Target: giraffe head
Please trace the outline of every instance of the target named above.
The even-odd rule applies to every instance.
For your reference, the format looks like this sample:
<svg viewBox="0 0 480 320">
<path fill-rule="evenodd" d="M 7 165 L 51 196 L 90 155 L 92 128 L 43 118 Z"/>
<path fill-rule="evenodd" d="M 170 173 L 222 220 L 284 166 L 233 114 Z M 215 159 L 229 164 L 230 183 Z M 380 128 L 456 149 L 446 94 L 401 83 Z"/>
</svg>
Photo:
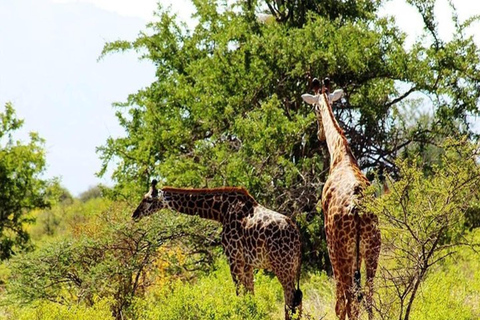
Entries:
<svg viewBox="0 0 480 320">
<path fill-rule="evenodd" d="M 303 94 L 302 98 L 305 102 L 314 106 L 314 111 L 316 115 L 318 124 L 318 129 L 317 136 L 320 141 L 325 141 L 326 137 L 324 131 L 321 113 L 322 108 L 327 108 L 328 103 L 332 103 L 338 100 L 343 97 L 343 90 L 340 89 L 336 90 L 332 93 L 330 93 L 330 78 L 325 78 L 321 86 L 319 79 L 314 78 L 312 82 L 312 87 L 314 91 L 315 95 L 307 94 Z"/>
<path fill-rule="evenodd" d="M 156 188 L 157 180 L 153 179 L 151 185 L 149 192 L 145 194 L 142 200 L 134 212 L 132 216 L 133 219 L 137 220 L 145 216 L 150 215 L 155 212 L 164 208 L 165 206 L 161 192 L 159 193 L 158 189 Z"/>
<path fill-rule="evenodd" d="M 320 82 L 316 77 L 312 82 L 313 90 L 314 88 L 315 95 L 307 94 L 302 94 L 302 98 L 305 102 L 314 106 L 314 111 L 317 117 L 318 129 L 317 134 L 319 141 L 325 141 L 326 137 L 324 131 L 322 119 L 320 110 L 321 102 L 323 99 L 323 95 L 320 91 Z"/>
</svg>

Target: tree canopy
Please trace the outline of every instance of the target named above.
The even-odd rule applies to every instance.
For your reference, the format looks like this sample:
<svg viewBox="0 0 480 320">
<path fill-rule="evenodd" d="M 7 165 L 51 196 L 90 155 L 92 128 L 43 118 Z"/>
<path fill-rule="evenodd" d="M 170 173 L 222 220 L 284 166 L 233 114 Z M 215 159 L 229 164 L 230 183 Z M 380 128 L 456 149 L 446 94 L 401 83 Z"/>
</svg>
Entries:
<svg viewBox="0 0 480 320">
<path fill-rule="evenodd" d="M 159 6 L 156 20 L 132 42 L 116 41 L 105 45 L 103 54 L 133 49 L 156 66 L 156 80 L 149 86 L 130 95 L 125 102 L 116 104 L 118 120 L 127 133 L 125 137 L 111 138 L 98 150 L 103 161 L 102 175 L 110 165 L 116 166 L 113 175 L 117 194 L 143 194 L 150 179 L 156 178 L 165 185 L 197 187 L 211 187 L 225 185 L 244 185 L 259 202 L 287 215 L 304 212 L 315 212 L 328 167 L 328 158 L 325 147 L 317 141 L 314 114 L 301 100 L 300 95 L 309 91 L 309 82 L 312 77 L 328 76 L 347 93 L 341 103 L 334 106 L 334 111 L 363 170 L 375 170 L 399 173 L 393 159 L 412 148 L 422 148 L 443 136 L 467 134 L 474 138 L 467 116 L 479 114 L 478 105 L 480 90 L 479 49 L 466 32 L 474 18 L 463 23 L 453 14 L 456 30 L 452 40 L 446 41 L 439 36 L 433 11 L 434 1 L 412 0 L 407 1 L 419 10 L 425 24 L 425 34 L 408 49 L 405 44 L 405 35 L 396 27 L 393 17 L 378 17 L 376 12 L 383 1 L 238 1 L 232 6 L 221 1 L 195 0 L 194 4 L 196 27 L 190 29 L 165 8 Z M 430 121 L 419 121 L 427 114 Z"/>
</svg>

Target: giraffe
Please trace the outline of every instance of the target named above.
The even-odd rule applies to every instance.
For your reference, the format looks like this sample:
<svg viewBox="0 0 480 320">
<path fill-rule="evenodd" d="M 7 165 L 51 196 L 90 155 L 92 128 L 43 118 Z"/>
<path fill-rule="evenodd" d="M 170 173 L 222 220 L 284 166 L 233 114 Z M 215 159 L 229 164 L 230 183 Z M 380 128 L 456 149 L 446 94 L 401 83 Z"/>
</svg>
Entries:
<svg viewBox="0 0 480 320">
<path fill-rule="evenodd" d="M 370 184 L 360 169 L 341 128 L 335 118 L 330 103 L 340 98 L 343 92 L 337 90 L 327 96 L 328 91 L 323 87 L 321 93 L 319 81 L 315 78 L 313 82 L 315 95 L 306 94 L 302 95 L 304 101 L 313 105 L 318 125 L 318 137 L 320 141 L 326 141 L 330 157 L 330 163 L 329 174 L 322 191 L 322 204 L 328 252 L 332 263 L 336 285 L 336 300 L 335 311 L 338 318 L 344 320 L 348 315 L 348 319 L 359 319 L 359 304 L 363 296 L 361 288 L 360 273 L 361 263 L 365 260 L 366 274 L 366 307 L 369 319 L 373 318 L 372 306 L 373 292 L 373 279 L 376 272 L 381 243 L 381 238 L 378 226 L 378 219 L 373 213 L 360 211 L 359 209 L 365 188 Z"/>
<path fill-rule="evenodd" d="M 228 187 L 208 189 L 196 189 L 165 187 L 159 190 L 156 187 L 157 181 L 153 179 L 150 189 L 132 215 L 135 220 L 153 213 L 164 208 L 189 215 L 197 215 L 203 218 L 220 222 L 223 226 L 222 233 L 222 245 L 229 262 L 230 270 L 238 295 L 242 286 L 248 292 L 254 293 L 253 268 L 271 270 L 276 275 L 284 290 L 285 310 L 285 319 L 296 313 L 301 314 L 302 293 L 299 287 L 299 280 L 301 265 L 301 247 L 300 234 L 296 225 L 289 217 L 268 209 L 257 203 L 247 190 L 241 187 Z"/>
</svg>

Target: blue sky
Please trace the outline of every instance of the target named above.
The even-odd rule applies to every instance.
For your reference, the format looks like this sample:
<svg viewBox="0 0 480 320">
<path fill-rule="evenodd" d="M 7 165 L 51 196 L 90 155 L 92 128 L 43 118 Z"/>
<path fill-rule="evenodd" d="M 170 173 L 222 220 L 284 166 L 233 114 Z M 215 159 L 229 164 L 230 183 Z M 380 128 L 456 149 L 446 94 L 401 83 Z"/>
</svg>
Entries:
<svg viewBox="0 0 480 320">
<path fill-rule="evenodd" d="M 0 0 L 0 108 L 9 100 L 13 103 L 19 117 L 26 121 L 19 139 L 26 139 L 28 132 L 35 131 L 46 140 L 47 161 L 48 165 L 46 177 L 61 177 L 63 185 L 75 195 L 99 183 L 112 184 L 108 176 L 102 179 L 95 177 L 95 172 L 99 171 L 101 163 L 94 149 L 104 144 L 109 136 L 117 137 L 124 134 L 114 115 L 113 102 L 125 101 L 127 95 L 149 85 L 154 79 L 154 66 L 145 61 L 139 61 L 134 53 L 114 54 L 97 61 L 105 42 L 117 40 L 133 40 L 149 21 L 153 20 L 153 12 L 156 8 L 156 0 Z M 411 34 L 411 40 L 420 35 L 421 22 L 417 13 L 402 0 L 392 0 L 382 12 L 396 15 L 399 27 Z M 451 35 L 451 29 L 447 0 L 440 0 L 436 13 L 441 19 L 440 30 L 446 39 Z M 454 0 L 461 19 L 480 12 L 480 1 Z M 188 20 L 192 12 L 192 7 L 188 0 L 175 0 L 172 9 L 182 20 Z M 161 0 L 163 5 L 169 5 L 171 1 Z"/>
</svg>

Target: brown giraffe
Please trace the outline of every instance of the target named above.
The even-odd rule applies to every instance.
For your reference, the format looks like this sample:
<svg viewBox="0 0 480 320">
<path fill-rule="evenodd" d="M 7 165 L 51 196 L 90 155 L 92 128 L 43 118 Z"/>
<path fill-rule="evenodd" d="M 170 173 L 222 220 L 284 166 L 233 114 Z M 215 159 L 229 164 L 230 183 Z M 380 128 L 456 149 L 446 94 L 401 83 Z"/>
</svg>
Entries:
<svg viewBox="0 0 480 320">
<path fill-rule="evenodd" d="M 222 245 L 229 262 L 231 274 L 236 287 L 237 296 L 241 285 L 252 294 L 254 290 L 253 275 L 254 268 L 271 270 L 277 276 L 284 290 L 285 308 L 285 319 L 290 319 L 290 314 L 295 314 L 297 309 L 301 313 L 302 294 L 299 287 L 295 288 L 295 283 L 299 281 L 301 262 L 301 246 L 299 230 L 293 221 L 288 217 L 259 205 L 246 189 L 237 187 L 229 187 L 209 189 L 186 189 L 165 187 L 160 190 L 156 188 L 157 181 L 153 180 L 150 189 L 134 212 L 132 218 L 137 219 L 165 208 L 182 213 L 220 222 L 223 226 L 222 235 Z"/>
<path fill-rule="evenodd" d="M 330 157 L 330 164 L 329 175 L 322 190 L 322 203 L 329 256 L 331 260 L 336 282 L 336 303 L 335 310 L 339 319 L 344 320 L 348 314 L 348 319 L 359 319 L 359 303 L 362 298 L 360 279 L 360 268 L 363 260 L 365 261 L 366 273 L 366 307 L 369 319 L 373 318 L 372 308 L 373 282 L 377 267 L 381 243 L 380 233 L 378 227 L 378 219 L 372 212 L 359 212 L 359 202 L 362 198 L 363 190 L 368 186 L 369 182 L 359 168 L 341 128 L 334 117 L 330 103 L 341 97 L 341 91 L 337 90 L 327 96 L 328 91 L 323 88 L 321 94 L 319 82 L 316 78 L 313 83 L 315 95 L 305 94 L 301 96 L 306 102 L 313 105 L 318 123 L 318 137 L 320 141 L 326 141 Z"/>
</svg>

